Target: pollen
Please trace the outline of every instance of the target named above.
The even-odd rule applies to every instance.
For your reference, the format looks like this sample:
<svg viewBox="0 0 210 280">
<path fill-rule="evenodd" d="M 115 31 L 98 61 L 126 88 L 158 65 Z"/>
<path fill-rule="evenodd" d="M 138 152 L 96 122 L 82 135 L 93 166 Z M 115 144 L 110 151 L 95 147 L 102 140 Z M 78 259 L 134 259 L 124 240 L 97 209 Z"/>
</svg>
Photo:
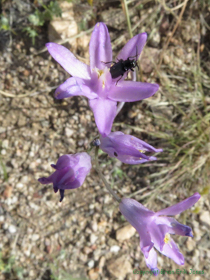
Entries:
<svg viewBox="0 0 210 280">
<path fill-rule="evenodd" d="M 103 90 L 105 87 L 105 82 L 103 81 L 102 86 Z"/>
<path fill-rule="evenodd" d="M 100 78 L 104 73 L 104 71 L 102 70 L 97 69 L 98 78 Z"/>
<path fill-rule="evenodd" d="M 170 240 L 170 234 L 168 233 L 167 232 L 164 239 L 164 243 L 168 244 Z"/>
<path fill-rule="evenodd" d="M 145 153 L 145 150 L 138 150 L 140 151 L 138 152 Z"/>
<path fill-rule="evenodd" d="M 170 234 L 168 233 L 167 232 L 164 239 L 164 243 L 167 244 L 172 248 L 171 239 L 170 238 Z"/>
</svg>

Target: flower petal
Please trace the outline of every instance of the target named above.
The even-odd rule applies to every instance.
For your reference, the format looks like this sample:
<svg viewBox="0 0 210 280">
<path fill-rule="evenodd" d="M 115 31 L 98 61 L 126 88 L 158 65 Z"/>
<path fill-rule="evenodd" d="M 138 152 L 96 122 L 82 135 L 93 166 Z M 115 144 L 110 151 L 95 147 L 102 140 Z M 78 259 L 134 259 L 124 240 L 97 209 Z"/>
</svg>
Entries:
<svg viewBox="0 0 210 280">
<path fill-rule="evenodd" d="M 78 95 L 81 95 L 86 97 L 89 99 L 93 99 L 97 97 L 97 94 L 92 92 L 89 86 L 89 80 L 85 80 L 78 78 L 72 77 L 68 79 L 56 89 L 54 96 L 57 99 L 61 99 L 70 97 Z"/>
<path fill-rule="evenodd" d="M 161 225 L 163 224 L 167 225 L 169 234 L 175 234 L 183 236 L 188 236 L 193 237 L 192 230 L 190 227 L 182 224 L 177 221 L 176 220 L 176 219 L 169 217 L 157 217 L 156 219 L 156 223 L 157 225 Z"/>
<path fill-rule="evenodd" d="M 110 100 L 121 102 L 132 102 L 142 100 L 152 96 L 153 95 L 158 91 L 160 85 L 156 84 L 138 82 L 126 81 L 122 81 L 117 84 L 117 85 L 113 87 L 108 96 Z"/>
<path fill-rule="evenodd" d="M 127 42 L 125 46 L 124 46 L 120 52 L 117 57 L 118 61 L 120 59 L 126 60 L 129 57 L 135 57 L 137 51 L 137 59 L 138 57 L 142 51 L 143 48 L 146 42 L 147 38 L 147 34 L 146 33 L 142 33 L 135 36 Z"/>
<path fill-rule="evenodd" d="M 89 105 L 91 108 L 94 114 L 96 124 L 100 133 L 103 136 L 105 136 L 109 134 L 111 130 L 114 119 L 116 115 L 117 107 L 117 103 L 113 101 L 105 99 L 98 99 L 89 100 Z"/>
<path fill-rule="evenodd" d="M 42 184 L 49 184 L 53 182 L 53 174 L 48 177 L 43 177 L 38 179 L 38 181 Z"/>
<path fill-rule="evenodd" d="M 158 225 L 157 226 L 155 221 L 154 221 L 148 225 L 148 229 L 150 233 L 152 240 L 157 248 L 157 245 L 159 249 L 162 250 L 165 244 L 164 239 L 167 232 L 168 234 L 168 229 L 167 225 L 164 224 Z"/>
<path fill-rule="evenodd" d="M 70 167 L 74 167 L 79 161 L 79 157 L 72 154 L 68 154 L 60 156 L 55 166 L 53 167 L 57 170 L 58 170 L 62 169 L 68 166 Z"/>
<path fill-rule="evenodd" d="M 73 54 L 73 53 L 63 46 L 55 43 L 49 43 L 45 44 L 49 52 L 54 59 L 70 74 L 75 77 L 77 77 L 85 79 L 90 79 L 90 67 L 87 65 L 78 60 Z"/>
<path fill-rule="evenodd" d="M 139 164 L 150 160 L 156 160 L 156 157 L 148 156 L 144 153 L 147 152 L 159 152 L 163 150 L 161 149 L 156 149 L 150 145 L 143 141 L 131 135 L 127 135 L 119 131 L 115 132 L 110 133 L 107 137 L 100 137 L 100 148 L 105 152 L 111 157 L 115 157 L 119 160 L 125 163 L 132 164 Z"/>
<path fill-rule="evenodd" d="M 147 259 L 145 256 L 145 258 L 146 264 L 148 268 L 152 270 L 153 274 L 156 276 L 158 275 L 159 271 L 157 267 L 157 254 L 155 250 L 154 249 L 153 247 L 149 252 Z"/>
<path fill-rule="evenodd" d="M 120 210 L 120 211 L 126 219 L 138 232 L 140 236 L 140 246 L 142 251 L 147 258 L 149 253 L 149 252 L 153 246 L 153 243 L 151 239 L 149 231 L 147 229 L 147 224 L 150 224 L 152 221 L 154 213 L 135 200 L 127 198 L 123 198 L 119 206 Z"/>
<path fill-rule="evenodd" d="M 174 205 L 167 208 L 161 210 L 157 212 L 156 213 L 157 216 L 162 215 L 177 215 L 193 206 L 200 198 L 201 196 L 197 191 L 195 194 L 184 200 Z"/>
<path fill-rule="evenodd" d="M 184 258 L 178 247 L 172 238 L 170 236 L 170 242 L 164 245 L 162 250 L 161 251 L 159 246 L 156 246 L 157 244 L 154 245 L 157 250 L 161 253 L 169 258 L 170 258 L 176 263 L 179 265 L 184 265 Z"/>
<path fill-rule="evenodd" d="M 91 72 L 95 67 L 99 69 L 104 69 L 105 67 L 105 63 L 108 62 L 112 61 L 112 51 L 111 42 L 109 34 L 107 27 L 104 23 L 100 22 L 96 24 L 91 36 L 89 48 L 90 60 L 90 64 Z"/>
<path fill-rule="evenodd" d="M 126 164 L 140 164 L 150 161 L 157 160 L 157 158 L 152 156 L 150 157 L 147 156 L 147 159 L 139 157 L 139 158 L 131 156 L 125 155 L 121 155 L 115 158 L 117 158 L 117 159 Z M 146 156 L 143 154 L 142 154 L 142 155 Z"/>
</svg>

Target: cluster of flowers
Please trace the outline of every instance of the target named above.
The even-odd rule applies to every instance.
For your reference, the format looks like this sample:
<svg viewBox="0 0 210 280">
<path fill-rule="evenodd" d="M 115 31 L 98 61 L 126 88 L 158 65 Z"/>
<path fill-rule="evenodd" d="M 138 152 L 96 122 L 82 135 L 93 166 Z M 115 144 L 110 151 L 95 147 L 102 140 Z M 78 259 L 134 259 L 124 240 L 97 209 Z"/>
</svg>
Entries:
<svg viewBox="0 0 210 280">
<path fill-rule="evenodd" d="M 92 34 L 89 47 L 90 61 L 90 66 L 79 61 L 69 50 L 62 46 L 55 43 L 49 43 L 46 45 L 49 52 L 56 61 L 72 76 L 57 88 L 55 92 L 55 98 L 61 99 L 78 95 L 82 95 L 88 98 L 90 107 L 94 114 L 96 125 L 100 134 L 100 139 L 94 142 L 96 147 L 101 149 L 111 157 L 114 157 L 123 162 L 129 164 L 140 164 L 149 161 L 156 160 L 156 157 L 146 155 L 145 152 L 161 152 L 163 149 L 156 149 L 143 141 L 131 135 L 126 135 L 119 131 L 115 132 L 111 132 L 112 125 L 117 113 L 117 102 L 132 102 L 141 100 L 150 97 L 158 90 L 159 86 L 155 84 L 130 81 L 124 81 L 127 75 L 128 71 L 125 72 L 120 79 L 113 78 L 110 72 L 110 67 L 112 60 L 112 51 L 110 38 L 107 27 L 104 23 L 97 23 Z M 118 199 L 120 211 L 131 225 L 137 230 L 140 236 L 140 246 L 145 258 L 147 266 L 153 271 L 155 275 L 158 273 L 157 264 L 157 255 L 154 247 L 161 253 L 172 259 L 179 265 L 184 265 L 184 257 L 169 234 L 175 234 L 192 237 L 192 231 L 190 227 L 181 224 L 171 217 L 165 217 L 176 215 L 191 207 L 198 201 L 200 197 L 199 193 L 195 193 L 194 195 L 175 205 L 159 211 L 156 213 L 148 209 L 134 199 L 126 198 Z M 60 202 L 64 199 L 64 190 L 77 188 L 82 185 L 91 168 L 91 157 L 85 152 L 80 153 L 63 155 L 59 158 L 56 164 L 51 165 L 56 171 L 47 178 L 45 177 L 39 179 L 39 183 L 46 184 L 53 183 L 54 192 L 60 191 Z M 147 37 L 146 33 L 141 33 L 132 38 L 123 48 L 117 57 L 117 61 L 124 61 L 131 57 L 139 56 L 146 42 Z"/>
</svg>

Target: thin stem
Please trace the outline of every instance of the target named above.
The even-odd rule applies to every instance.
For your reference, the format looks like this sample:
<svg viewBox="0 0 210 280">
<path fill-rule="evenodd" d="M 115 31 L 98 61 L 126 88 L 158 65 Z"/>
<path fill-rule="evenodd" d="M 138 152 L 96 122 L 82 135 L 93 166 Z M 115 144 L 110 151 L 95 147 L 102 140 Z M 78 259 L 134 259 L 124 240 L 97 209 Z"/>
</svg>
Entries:
<svg viewBox="0 0 210 280">
<path fill-rule="evenodd" d="M 110 193 L 114 198 L 116 201 L 120 203 L 121 201 L 120 197 L 112 190 L 109 184 L 106 180 L 101 171 L 100 168 L 98 160 L 98 153 L 99 147 L 96 147 L 95 152 L 95 157 L 96 169 L 99 175 L 99 176 L 103 182 L 105 186 Z"/>
<path fill-rule="evenodd" d="M 127 2 L 128 1 L 124 0 L 124 4 L 126 16 L 128 28 L 130 38 L 134 37 L 133 36 L 131 26 L 129 14 L 128 9 Z"/>
</svg>

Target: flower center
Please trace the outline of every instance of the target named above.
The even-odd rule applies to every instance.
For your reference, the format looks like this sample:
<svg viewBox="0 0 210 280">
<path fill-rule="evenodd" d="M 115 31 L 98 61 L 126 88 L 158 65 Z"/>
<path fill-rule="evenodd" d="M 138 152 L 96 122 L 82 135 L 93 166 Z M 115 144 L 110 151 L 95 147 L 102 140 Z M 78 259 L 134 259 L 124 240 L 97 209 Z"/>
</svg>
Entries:
<svg viewBox="0 0 210 280">
<path fill-rule="evenodd" d="M 171 234 L 167 233 L 165 234 L 164 243 L 167 244 L 172 248 L 171 240 L 170 235 Z"/>
<path fill-rule="evenodd" d="M 170 241 L 170 234 L 168 233 L 165 234 L 164 243 L 168 244 Z"/>
<path fill-rule="evenodd" d="M 98 80 L 104 73 L 104 71 L 99 69 L 96 69 L 96 71 L 98 75 Z"/>
</svg>

